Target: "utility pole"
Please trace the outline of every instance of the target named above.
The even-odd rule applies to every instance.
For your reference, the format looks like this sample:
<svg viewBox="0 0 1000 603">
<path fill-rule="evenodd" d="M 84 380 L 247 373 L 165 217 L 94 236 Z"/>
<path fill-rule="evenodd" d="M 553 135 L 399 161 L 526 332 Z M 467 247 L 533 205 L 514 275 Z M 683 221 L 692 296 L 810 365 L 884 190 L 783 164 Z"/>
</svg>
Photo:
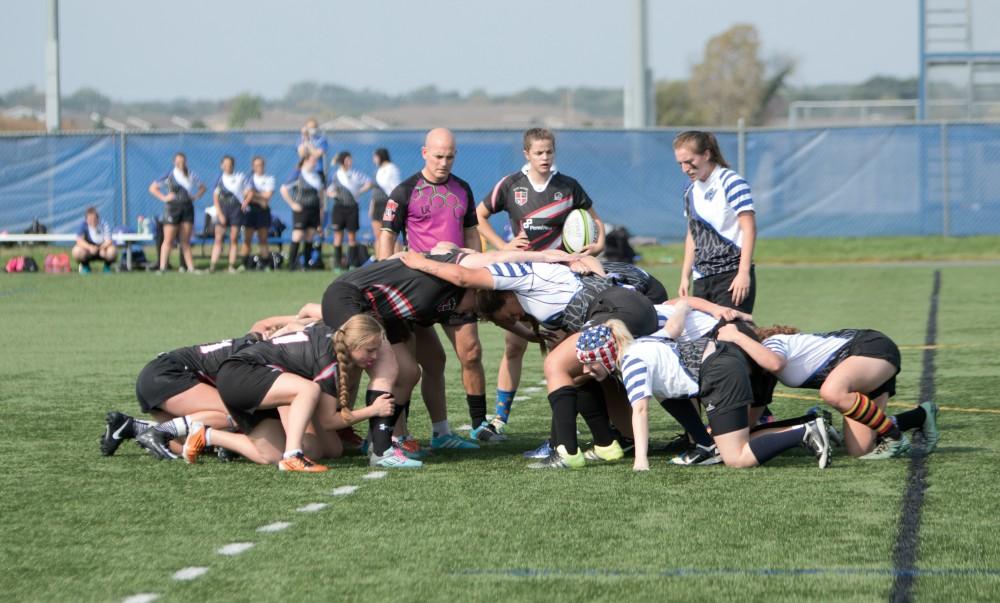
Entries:
<svg viewBox="0 0 1000 603">
<path fill-rule="evenodd" d="M 629 79 L 625 89 L 624 102 L 624 128 L 642 128 L 651 126 L 650 82 L 651 79 L 648 66 L 648 40 L 647 29 L 648 7 L 647 0 L 632 0 L 632 32 L 631 39 Z"/>
<path fill-rule="evenodd" d="M 48 132 L 58 132 L 61 128 L 60 89 L 58 31 L 58 0 L 48 0 L 49 13 L 46 46 L 46 95 L 45 100 L 46 128 Z"/>
</svg>

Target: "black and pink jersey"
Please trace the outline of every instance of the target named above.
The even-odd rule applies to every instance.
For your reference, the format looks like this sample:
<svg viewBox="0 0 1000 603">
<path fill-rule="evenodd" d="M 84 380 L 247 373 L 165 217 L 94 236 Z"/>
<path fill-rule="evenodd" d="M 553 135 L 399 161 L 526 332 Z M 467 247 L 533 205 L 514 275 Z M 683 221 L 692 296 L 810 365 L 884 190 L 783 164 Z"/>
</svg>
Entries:
<svg viewBox="0 0 1000 603">
<path fill-rule="evenodd" d="M 362 291 L 376 313 L 383 321 L 404 320 L 426 326 L 448 317 L 457 306 L 465 290 L 443 280 L 423 272 L 410 269 L 397 258 L 373 263 L 351 271 L 338 278 L 337 282 L 345 282 L 353 285 Z M 432 259 L 448 263 L 456 263 L 461 254 L 448 254 L 439 256 L 427 256 Z"/>
<path fill-rule="evenodd" d="M 333 396 L 337 396 L 337 363 L 332 340 L 333 330 L 322 324 L 314 323 L 301 331 L 279 336 L 267 341 L 260 341 L 244 348 L 232 355 L 231 361 L 237 362 L 241 361 L 266 366 L 303 377 L 319 384 L 322 391 Z"/>
<path fill-rule="evenodd" d="M 557 249 L 562 247 L 562 230 L 567 214 L 574 209 L 589 210 L 594 203 L 576 180 L 553 170 L 548 181 L 540 188 L 535 187 L 528 178 L 528 170 L 526 166 L 518 172 L 508 175 L 496 184 L 491 195 L 482 201 L 483 205 L 492 214 L 505 211 L 509 214 L 512 231 L 515 236 L 523 231 L 529 240 L 530 249 L 535 250 Z"/>
<path fill-rule="evenodd" d="M 441 183 L 430 182 L 419 172 L 402 182 L 392 191 L 383 216 L 383 227 L 399 234 L 405 234 L 410 251 L 429 252 L 438 242 L 445 241 L 465 247 L 464 229 L 478 226 L 473 193 L 469 185 L 463 180 L 453 175 Z"/>
<path fill-rule="evenodd" d="M 203 344 L 175 349 L 168 354 L 181 361 L 187 369 L 197 374 L 199 380 L 214 385 L 217 374 L 222 364 L 234 354 L 251 345 L 262 340 L 257 333 L 250 333 L 241 337 Z"/>
</svg>

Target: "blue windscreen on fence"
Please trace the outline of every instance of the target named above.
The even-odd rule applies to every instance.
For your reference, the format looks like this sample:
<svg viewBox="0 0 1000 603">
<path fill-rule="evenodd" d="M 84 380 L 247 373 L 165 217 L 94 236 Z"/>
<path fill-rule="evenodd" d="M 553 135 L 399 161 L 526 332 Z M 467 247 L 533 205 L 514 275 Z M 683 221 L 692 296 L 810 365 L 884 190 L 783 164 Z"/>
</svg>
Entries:
<svg viewBox="0 0 1000 603">
<path fill-rule="evenodd" d="M 1000 124 L 919 124 L 895 126 L 746 131 L 743 173 L 752 186 L 761 237 L 917 235 L 944 234 L 963 235 L 1000 233 Z M 0 231 L 21 232 L 37 217 L 53 232 L 70 232 L 79 224 L 86 206 L 95 205 L 109 222 L 134 228 L 137 218 L 161 215 L 163 205 L 148 193 L 149 184 L 171 169 L 173 153 L 182 151 L 210 190 L 198 203 L 197 231 L 201 229 L 202 209 L 211 206 L 211 189 L 217 178 L 222 155 L 234 155 L 239 171 L 249 172 L 251 157 L 261 155 L 280 185 L 294 172 L 297 132 L 183 132 L 0 137 Z M 558 132 L 557 168 L 578 179 L 594 200 L 598 213 L 609 223 L 626 225 L 634 234 L 679 241 L 685 234 L 681 195 L 687 181 L 673 158 L 674 130 L 620 131 L 579 131 Z M 523 162 L 520 131 L 459 131 L 455 173 L 469 182 L 478 200 L 486 196 L 501 177 L 518 169 Z M 420 169 L 423 132 L 408 131 L 329 132 L 330 155 L 344 149 L 352 151 L 355 168 L 372 175 L 371 151 L 381 146 L 389 149 L 404 178 Z M 717 134 L 725 157 L 736 170 L 739 136 L 735 131 Z M 271 208 L 289 224 L 289 208 L 276 192 Z M 362 235 L 369 232 L 367 194 L 361 200 Z"/>
</svg>

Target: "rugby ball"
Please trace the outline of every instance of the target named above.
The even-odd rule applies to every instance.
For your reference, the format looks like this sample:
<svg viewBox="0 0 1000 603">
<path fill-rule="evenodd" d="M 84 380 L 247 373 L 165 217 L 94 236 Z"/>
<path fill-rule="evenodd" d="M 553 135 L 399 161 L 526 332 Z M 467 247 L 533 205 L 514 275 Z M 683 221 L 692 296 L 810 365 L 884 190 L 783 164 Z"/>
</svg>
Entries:
<svg viewBox="0 0 1000 603">
<path fill-rule="evenodd" d="M 574 209 L 566 217 L 562 231 L 562 244 L 565 250 L 570 253 L 576 253 L 584 247 L 596 242 L 598 237 L 597 224 L 588 211 L 583 209 Z"/>
</svg>

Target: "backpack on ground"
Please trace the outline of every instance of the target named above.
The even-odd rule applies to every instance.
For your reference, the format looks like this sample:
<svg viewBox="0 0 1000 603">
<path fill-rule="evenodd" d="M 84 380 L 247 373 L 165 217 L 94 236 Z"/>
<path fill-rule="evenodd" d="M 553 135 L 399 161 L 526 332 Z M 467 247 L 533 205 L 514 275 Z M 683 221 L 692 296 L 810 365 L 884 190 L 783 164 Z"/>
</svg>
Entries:
<svg viewBox="0 0 1000 603">
<path fill-rule="evenodd" d="M 38 266 L 36 261 L 29 256 L 17 256 L 10 259 L 5 266 L 6 272 L 10 273 L 33 272 L 38 272 Z"/>
</svg>

